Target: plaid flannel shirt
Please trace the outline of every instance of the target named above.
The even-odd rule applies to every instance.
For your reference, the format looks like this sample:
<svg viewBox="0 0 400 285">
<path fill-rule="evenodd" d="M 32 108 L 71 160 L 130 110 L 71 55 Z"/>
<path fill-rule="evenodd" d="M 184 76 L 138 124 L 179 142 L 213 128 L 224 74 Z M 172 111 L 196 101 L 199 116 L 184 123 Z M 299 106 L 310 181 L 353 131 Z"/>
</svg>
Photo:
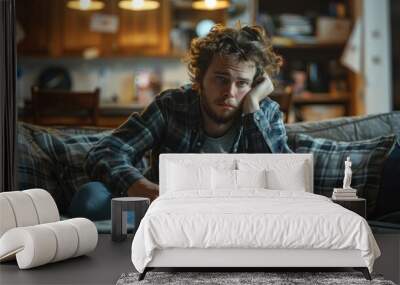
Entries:
<svg viewBox="0 0 400 285">
<path fill-rule="evenodd" d="M 141 113 L 133 113 L 128 120 L 110 134 L 101 139 L 89 152 L 86 160 L 85 167 L 87 173 L 91 179 L 104 182 L 116 195 L 125 195 L 129 187 L 135 182 L 144 176 L 153 182 L 158 183 L 158 158 L 160 153 L 199 153 L 205 140 L 205 136 L 202 126 L 199 95 L 189 84 L 178 89 L 165 90 Z M 267 98 L 260 102 L 260 109 L 254 113 L 242 114 L 240 121 L 240 127 L 231 151 L 233 153 L 282 153 L 291 152 L 287 144 L 287 136 L 278 103 Z M 134 165 L 151 149 L 150 168 L 143 175 Z"/>
</svg>

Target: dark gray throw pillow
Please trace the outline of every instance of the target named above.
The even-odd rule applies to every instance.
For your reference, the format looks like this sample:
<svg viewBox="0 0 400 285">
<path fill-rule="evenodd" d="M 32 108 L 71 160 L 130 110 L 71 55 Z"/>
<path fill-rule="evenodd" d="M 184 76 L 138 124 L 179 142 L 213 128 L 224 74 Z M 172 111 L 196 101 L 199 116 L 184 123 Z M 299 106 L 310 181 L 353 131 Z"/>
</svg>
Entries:
<svg viewBox="0 0 400 285">
<path fill-rule="evenodd" d="M 352 181 L 351 186 L 357 190 L 357 196 L 367 199 L 367 214 L 372 216 L 375 210 L 379 189 L 382 168 L 384 162 L 395 143 L 396 139 L 396 135 L 383 136 L 367 140 L 348 142 L 340 142 L 332 140 L 319 138 L 314 138 L 307 135 L 299 134 L 295 136 L 294 152 L 299 153 L 313 153 L 314 159 L 314 193 L 330 197 L 334 187 L 342 187 L 344 175 L 344 162 L 347 156 L 351 157 L 352 165 Z"/>
<path fill-rule="evenodd" d="M 398 141 L 394 148 L 389 155 L 384 164 L 383 169 L 381 184 L 379 195 L 377 201 L 376 212 L 375 210 L 376 217 L 373 217 L 382 221 L 395 222 L 400 223 L 400 144 Z M 397 215 L 395 214 L 397 211 Z"/>
</svg>

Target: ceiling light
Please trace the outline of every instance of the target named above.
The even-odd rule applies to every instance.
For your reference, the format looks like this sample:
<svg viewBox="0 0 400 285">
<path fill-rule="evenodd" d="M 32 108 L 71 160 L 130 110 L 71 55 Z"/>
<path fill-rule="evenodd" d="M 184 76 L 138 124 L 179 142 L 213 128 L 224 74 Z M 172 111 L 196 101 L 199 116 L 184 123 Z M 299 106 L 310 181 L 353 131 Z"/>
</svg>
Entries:
<svg viewBox="0 0 400 285">
<path fill-rule="evenodd" d="M 204 10 L 211 10 L 224 9 L 229 7 L 229 1 L 223 0 L 204 0 L 202 1 L 196 1 L 192 3 L 192 7 L 195 9 Z"/>
<path fill-rule="evenodd" d="M 138 11 L 152 10 L 157 9 L 160 5 L 158 1 L 142 0 L 121 0 L 118 5 L 121 9 L 125 9 L 129 10 Z"/>
<path fill-rule="evenodd" d="M 104 8 L 104 3 L 100 1 L 94 0 L 72 0 L 67 3 L 67 7 L 72 9 L 85 11 L 89 11 L 100 10 Z"/>
</svg>

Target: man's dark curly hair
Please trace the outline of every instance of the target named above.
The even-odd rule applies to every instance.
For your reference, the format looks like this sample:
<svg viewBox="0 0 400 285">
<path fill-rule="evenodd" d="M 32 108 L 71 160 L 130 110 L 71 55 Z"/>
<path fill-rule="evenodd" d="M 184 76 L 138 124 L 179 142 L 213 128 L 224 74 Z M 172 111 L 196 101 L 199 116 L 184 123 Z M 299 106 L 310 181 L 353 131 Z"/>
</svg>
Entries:
<svg viewBox="0 0 400 285">
<path fill-rule="evenodd" d="M 248 26 L 233 28 L 226 27 L 220 24 L 216 24 L 205 37 L 197 38 L 193 39 L 191 43 L 190 49 L 185 59 L 188 66 L 189 75 L 195 89 L 199 89 L 205 74 L 212 60 L 214 55 L 227 56 L 234 56 L 240 61 L 253 61 L 256 65 L 256 72 L 255 79 L 264 72 L 272 77 L 278 73 L 282 62 L 282 58 L 274 53 L 272 49 L 272 45 L 270 37 L 266 35 L 265 30 L 259 26 Z"/>
</svg>

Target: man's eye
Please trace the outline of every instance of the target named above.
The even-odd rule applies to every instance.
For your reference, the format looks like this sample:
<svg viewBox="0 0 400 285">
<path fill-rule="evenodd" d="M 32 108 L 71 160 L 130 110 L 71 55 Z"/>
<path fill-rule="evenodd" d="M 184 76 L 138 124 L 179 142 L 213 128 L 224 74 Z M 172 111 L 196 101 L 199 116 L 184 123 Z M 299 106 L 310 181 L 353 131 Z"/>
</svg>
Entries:
<svg viewBox="0 0 400 285">
<path fill-rule="evenodd" d="M 230 83 L 229 82 L 229 80 L 227 78 L 218 76 L 216 77 L 217 81 L 218 82 L 222 84 Z"/>
<path fill-rule="evenodd" d="M 237 84 L 238 87 L 246 87 L 248 84 L 248 82 L 244 81 L 239 81 Z"/>
</svg>

